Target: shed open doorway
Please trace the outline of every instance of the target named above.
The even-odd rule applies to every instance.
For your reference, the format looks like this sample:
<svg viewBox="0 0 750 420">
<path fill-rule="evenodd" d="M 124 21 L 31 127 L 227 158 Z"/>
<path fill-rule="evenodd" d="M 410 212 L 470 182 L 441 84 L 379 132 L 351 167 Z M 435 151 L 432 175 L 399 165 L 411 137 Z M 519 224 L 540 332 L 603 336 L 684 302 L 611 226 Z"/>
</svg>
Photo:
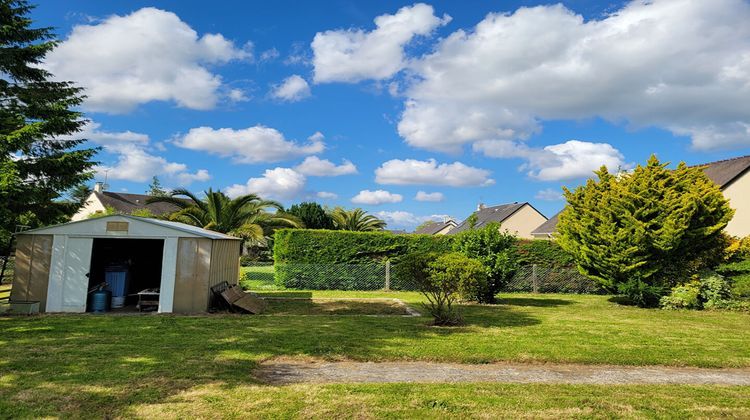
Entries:
<svg viewBox="0 0 750 420">
<path fill-rule="evenodd" d="M 89 290 L 95 289 L 99 285 L 106 282 L 108 288 L 112 293 L 112 310 L 135 310 L 139 300 L 137 293 L 147 290 L 158 290 L 161 286 L 164 240 L 158 239 L 94 238 L 91 257 L 91 266 L 89 274 Z M 91 310 L 93 295 L 89 293 L 87 307 Z M 157 309 L 153 307 L 140 309 Z"/>
</svg>

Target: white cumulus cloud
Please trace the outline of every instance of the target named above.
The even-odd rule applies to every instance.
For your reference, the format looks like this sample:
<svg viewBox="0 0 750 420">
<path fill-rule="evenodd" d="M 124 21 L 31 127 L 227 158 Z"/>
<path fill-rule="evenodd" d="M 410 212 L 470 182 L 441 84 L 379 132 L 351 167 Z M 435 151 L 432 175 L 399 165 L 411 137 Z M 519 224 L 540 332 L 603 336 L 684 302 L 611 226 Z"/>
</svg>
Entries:
<svg viewBox="0 0 750 420">
<path fill-rule="evenodd" d="M 184 148 L 202 151 L 224 157 L 229 157 L 240 163 L 250 163 L 275 162 L 318 153 L 322 152 L 326 148 L 321 136 L 316 132 L 305 145 L 285 139 L 284 135 L 276 129 L 259 125 L 244 129 L 221 128 L 201 127 L 190 129 L 187 134 L 176 139 L 175 144 Z"/>
<path fill-rule="evenodd" d="M 413 82 L 403 92 L 407 99 L 397 130 L 409 145 L 430 150 L 458 152 L 467 144 L 484 141 L 523 140 L 538 132 L 544 120 L 574 120 L 598 117 L 634 128 L 657 126 L 679 135 L 690 136 L 695 149 L 710 149 L 750 145 L 750 27 L 750 3 L 742 0 L 697 1 L 693 0 L 637 0 L 602 18 L 586 20 L 560 4 L 519 9 L 512 13 L 491 13 L 470 30 L 459 30 L 442 39 L 430 54 L 412 62 Z"/>
<path fill-rule="evenodd" d="M 423 191 L 418 191 L 415 196 L 415 200 L 425 202 L 439 202 L 444 200 L 444 195 L 440 192 L 436 192 L 430 193 Z"/>
<path fill-rule="evenodd" d="M 310 88 L 306 80 L 298 75 L 292 75 L 283 80 L 280 84 L 274 86 L 271 93 L 272 97 L 279 100 L 289 102 L 296 102 L 311 96 Z"/>
<path fill-rule="evenodd" d="M 256 194 L 265 199 L 273 199 L 282 200 L 291 199 L 296 197 L 303 193 L 306 185 L 306 177 L 293 169 L 277 167 L 277 168 L 265 170 L 262 177 L 251 178 L 244 184 L 235 184 L 228 187 L 224 192 L 231 197 L 235 197 L 248 194 Z"/>
<path fill-rule="evenodd" d="M 138 182 L 145 182 L 155 175 L 166 177 L 168 181 L 175 182 L 182 186 L 186 186 L 195 181 L 206 181 L 211 178 L 209 172 L 203 168 L 193 173 L 189 172 L 188 165 L 181 163 L 171 162 L 163 157 L 153 154 L 142 146 L 131 143 L 105 145 L 105 151 L 117 155 L 117 161 L 111 165 L 100 165 L 95 168 L 98 180 L 106 177 L 111 180 L 122 180 Z"/>
<path fill-rule="evenodd" d="M 386 162 L 376 169 L 376 182 L 382 184 L 405 185 L 443 185 L 456 187 L 469 186 L 486 186 L 494 184 L 494 180 L 490 178 L 490 171 L 469 166 L 459 162 L 438 164 L 435 159 L 424 161 L 412 159 L 401 160 L 395 159 Z"/>
<path fill-rule="evenodd" d="M 112 15 L 95 24 L 75 26 L 67 38 L 46 57 L 44 65 L 60 80 L 72 80 L 86 88 L 86 98 L 84 106 L 87 110 L 114 113 L 124 113 L 130 111 L 138 105 L 153 101 L 174 101 L 178 106 L 193 109 L 212 109 L 220 99 L 219 89 L 222 85 L 221 77 L 211 72 L 207 66 L 225 63 L 232 60 L 251 58 L 249 48 L 239 48 L 220 34 L 206 34 L 201 36 L 174 13 L 148 6 L 124 16 Z"/>
<path fill-rule="evenodd" d="M 351 199 L 351 203 L 360 204 L 376 205 L 388 203 L 397 203 L 403 201 L 403 196 L 399 194 L 395 194 L 384 190 L 377 190 L 373 191 L 369 190 L 361 190 L 356 196 Z"/>
<path fill-rule="evenodd" d="M 504 140 L 478 142 L 474 144 L 474 150 L 483 152 L 486 156 L 502 158 L 522 158 L 527 161 L 519 168 L 525 171 L 529 177 L 543 181 L 556 181 L 591 177 L 593 171 L 604 165 L 611 171 L 631 168 L 631 164 L 625 162 L 624 157 L 621 152 L 609 144 L 570 140 L 564 143 L 551 145 L 541 148 L 535 148 L 529 147 L 525 144 Z"/>
<path fill-rule="evenodd" d="M 436 28 L 449 22 L 451 18 L 447 15 L 440 18 L 434 15 L 433 6 L 421 3 L 401 8 L 393 15 L 385 14 L 375 18 L 376 29 L 368 32 L 362 29 L 351 29 L 331 30 L 317 33 L 311 45 L 313 51 L 314 79 L 315 83 L 328 82 L 355 82 L 366 79 L 386 79 L 403 69 L 406 64 L 404 48 L 414 37 L 429 34 Z"/>
<path fill-rule="evenodd" d="M 549 188 L 538 191 L 534 197 L 539 200 L 548 201 L 559 201 L 564 199 L 564 197 L 561 190 L 552 188 Z"/>
<path fill-rule="evenodd" d="M 332 192 L 322 191 L 316 193 L 316 197 L 323 199 L 329 199 L 333 200 L 338 198 L 338 195 Z"/>
<path fill-rule="evenodd" d="M 295 170 L 303 174 L 310 176 L 337 176 L 357 173 L 357 168 L 353 163 L 347 160 L 343 160 L 342 164 L 337 166 L 335 163 L 325 159 L 321 159 L 316 156 L 308 156 L 302 163 L 295 167 Z"/>
<path fill-rule="evenodd" d="M 162 177 L 168 182 L 176 183 L 180 186 L 186 186 L 196 181 L 208 181 L 211 177 L 207 170 L 201 169 L 195 172 L 190 172 L 188 166 L 182 163 L 170 162 L 166 158 L 154 154 L 154 149 L 161 151 L 162 143 L 151 144 L 149 135 L 130 131 L 110 131 L 102 129 L 101 123 L 90 121 L 82 127 L 81 131 L 73 135 L 60 137 L 65 139 L 85 138 L 103 147 L 104 151 L 114 156 L 116 162 L 108 164 L 100 164 L 94 168 L 98 179 L 106 178 L 116 180 L 124 180 L 136 182 L 145 182 L 155 175 Z"/>
</svg>

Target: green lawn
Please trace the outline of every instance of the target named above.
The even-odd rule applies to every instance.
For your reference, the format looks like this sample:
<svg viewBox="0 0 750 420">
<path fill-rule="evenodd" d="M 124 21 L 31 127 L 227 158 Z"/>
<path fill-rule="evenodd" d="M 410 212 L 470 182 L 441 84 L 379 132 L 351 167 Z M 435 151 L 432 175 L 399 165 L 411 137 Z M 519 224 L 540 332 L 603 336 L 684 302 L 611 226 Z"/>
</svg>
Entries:
<svg viewBox="0 0 750 420">
<path fill-rule="evenodd" d="M 750 315 L 745 313 L 647 310 L 613 304 L 604 296 L 542 295 L 505 295 L 500 306 L 465 306 L 466 326 L 459 328 L 432 328 L 425 317 L 310 316 L 298 315 L 125 316 L 63 315 L 0 318 L 0 417 L 34 417 L 60 415 L 76 417 L 132 416 L 213 417 L 275 416 L 288 417 L 372 416 L 445 417 L 470 415 L 491 417 L 544 416 L 727 416 L 748 417 L 750 389 L 735 387 L 641 386 L 637 387 L 533 385 L 318 385 L 268 386 L 255 383 L 250 372 L 259 361 L 274 357 L 309 357 L 329 359 L 382 360 L 430 360 L 475 363 L 502 361 L 604 363 L 639 365 L 657 364 L 726 367 L 750 366 Z M 297 292 L 314 298 L 337 295 L 356 297 L 395 296 L 414 303 L 420 297 L 416 294 L 390 292 Z"/>
</svg>

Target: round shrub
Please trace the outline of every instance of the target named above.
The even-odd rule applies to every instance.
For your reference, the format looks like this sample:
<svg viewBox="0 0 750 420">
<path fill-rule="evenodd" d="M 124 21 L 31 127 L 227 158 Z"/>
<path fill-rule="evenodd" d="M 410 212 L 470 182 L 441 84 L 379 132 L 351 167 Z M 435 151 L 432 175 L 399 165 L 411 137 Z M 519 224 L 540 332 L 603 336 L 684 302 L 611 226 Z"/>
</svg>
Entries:
<svg viewBox="0 0 750 420">
<path fill-rule="evenodd" d="M 461 299 L 467 301 L 474 301 L 481 302 L 487 294 L 488 284 L 488 277 L 484 268 L 481 262 L 475 259 L 469 258 L 460 253 L 449 253 L 438 258 L 428 263 L 428 278 L 430 282 L 440 284 L 448 282 L 454 283 L 457 292 Z"/>
</svg>

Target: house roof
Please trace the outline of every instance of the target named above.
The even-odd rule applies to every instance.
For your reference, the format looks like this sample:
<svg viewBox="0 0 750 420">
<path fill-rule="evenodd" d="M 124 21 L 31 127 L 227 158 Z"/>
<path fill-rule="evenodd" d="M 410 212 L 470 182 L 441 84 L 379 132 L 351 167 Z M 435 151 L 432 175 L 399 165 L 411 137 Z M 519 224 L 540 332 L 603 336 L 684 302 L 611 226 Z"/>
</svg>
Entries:
<svg viewBox="0 0 750 420">
<path fill-rule="evenodd" d="M 709 178 L 723 189 L 745 172 L 750 168 L 750 155 L 708 163 L 700 165 L 696 165 L 704 168 L 704 172 Z"/>
<path fill-rule="evenodd" d="M 525 202 L 521 203 L 511 203 L 488 207 L 482 209 L 473 213 L 476 214 L 476 222 L 473 228 L 478 228 L 492 222 L 497 222 L 501 223 L 512 215 L 517 211 L 529 203 Z M 472 228 L 469 222 L 469 217 L 448 233 L 449 234 L 453 234 L 468 230 Z"/>
<path fill-rule="evenodd" d="M 556 227 L 558 223 L 559 219 L 560 212 L 559 212 L 553 216 L 549 219 L 543 223 L 531 232 L 532 235 L 550 235 L 556 232 Z"/>
<path fill-rule="evenodd" d="M 20 235 L 33 234 L 64 234 L 72 232 L 69 227 L 75 226 L 79 228 L 83 226 L 90 225 L 96 226 L 104 221 L 113 220 L 120 221 L 124 219 L 156 225 L 188 234 L 191 236 L 195 236 L 213 239 L 218 239 L 241 240 L 235 237 L 218 232 L 212 231 L 189 225 L 177 222 L 150 218 L 139 217 L 122 214 L 111 215 L 60 224 L 19 232 Z"/>
<path fill-rule="evenodd" d="M 452 220 L 448 220 L 444 222 L 437 222 L 429 223 L 421 227 L 414 232 L 415 234 L 419 234 L 434 235 L 446 228 L 448 226 L 456 226 L 456 222 Z"/>
<path fill-rule="evenodd" d="M 129 214 L 133 211 L 147 209 L 154 215 L 161 215 L 171 213 L 179 209 L 175 204 L 160 202 L 147 204 L 146 201 L 152 196 L 141 194 L 137 194 L 119 193 L 107 191 L 93 193 L 105 207 L 113 207 L 118 213 Z"/>
</svg>

